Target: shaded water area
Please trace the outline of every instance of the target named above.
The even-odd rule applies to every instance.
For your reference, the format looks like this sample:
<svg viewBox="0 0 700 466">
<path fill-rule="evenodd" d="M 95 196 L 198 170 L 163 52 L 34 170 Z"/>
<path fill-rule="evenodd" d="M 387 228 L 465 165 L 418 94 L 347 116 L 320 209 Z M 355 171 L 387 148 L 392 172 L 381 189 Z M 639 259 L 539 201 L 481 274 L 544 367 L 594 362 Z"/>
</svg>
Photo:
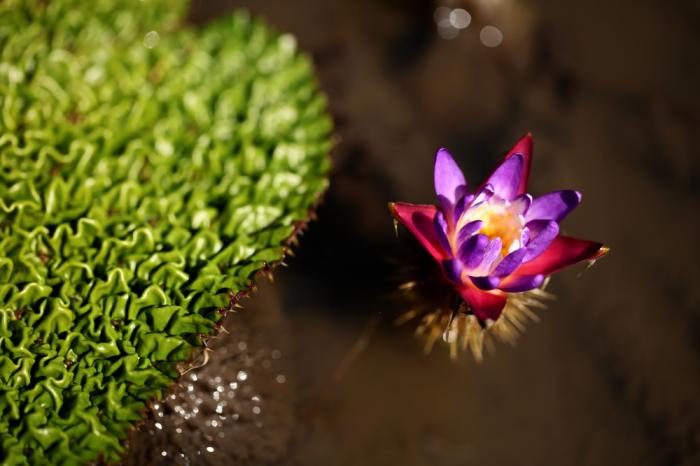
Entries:
<svg viewBox="0 0 700 466">
<path fill-rule="evenodd" d="M 297 37 L 301 48 L 312 54 L 335 118 L 338 136 L 331 190 L 293 257 L 240 311 L 227 317 L 229 334 L 218 339 L 208 365 L 186 375 L 173 396 L 153 409 L 150 421 L 132 435 L 129 464 L 356 465 L 655 465 L 700 464 L 700 270 L 697 266 L 699 154 L 693 140 L 700 122 L 698 3 L 641 1 L 595 2 L 489 0 L 444 2 L 281 0 L 244 1 L 196 1 L 190 17 L 199 23 L 243 5 Z M 500 345 L 479 364 L 466 354 L 454 362 L 440 344 L 426 356 L 411 324 L 393 326 L 401 304 L 393 299 L 396 265 L 413 245 L 396 240 L 387 201 L 432 202 L 432 161 L 436 147 L 447 146 L 466 170 L 469 183 L 477 184 L 518 137 L 529 130 L 535 135 L 535 156 L 530 191 L 537 193 L 572 187 L 584 192 L 584 202 L 563 225 L 567 234 L 605 241 L 613 252 L 590 271 L 570 270 L 554 278 L 550 289 L 557 297 L 513 346 Z M 462 8 L 470 14 L 468 26 L 460 29 L 441 22 L 439 7 Z M 497 47 L 486 47 L 482 30 L 495 25 L 504 37 Z"/>
</svg>

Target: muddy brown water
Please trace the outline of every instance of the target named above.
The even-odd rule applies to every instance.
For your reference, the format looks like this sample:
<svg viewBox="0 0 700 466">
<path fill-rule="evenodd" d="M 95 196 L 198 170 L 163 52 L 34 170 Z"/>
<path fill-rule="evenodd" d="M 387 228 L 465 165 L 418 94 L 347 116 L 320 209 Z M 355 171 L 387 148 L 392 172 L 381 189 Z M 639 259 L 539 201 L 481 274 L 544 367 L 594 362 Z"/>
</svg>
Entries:
<svg viewBox="0 0 700 466">
<path fill-rule="evenodd" d="M 226 322 L 231 334 L 221 339 L 207 367 L 187 375 L 173 397 L 152 410 L 150 421 L 132 435 L 128 464 L 317 465 L 700 465 L 700 270 L 697 265 L 699 158 L 694 140 L 700 120 L 698 7 L 695 2 L 668 1 L 564 2 L 551 0 L 450 2 L 263 0 L 253 3 L 219 0 L 194 3 L 191 19 L 198 23 L 245 5 L 277 27 L 296 35 L 301 48 L 312 53 L 336 120 L 338 139 L 331 190 L 289 266 Z M 398 304 L 390 299 L 395 257 L 403 256 L 385 205 L 389 201 L 432 202 L 431 163 L 436 147 L 448 146 L 475 185 L 517 137 L 527 131 L 534 133 L 536 149 L 530 190 L 536 193 L 565 188 L 581 189 L 585 200 L 563 225 L 566 233 L 607 242 L 613 252 L 590 271 L 570 270 L 555 277 L 550 288 L 558 297 L 512 348 L 501 344 L 478 365 L 468 356 L 452 362 L 441 346 L 426 357 L 410 326 L 396 328 L 390 324 Z M 440 38 L 432 13 L 437 6 L 462 7 L 471 13 L 471 24 L 451 40 Z M 480 42 L 480 29 L 491 24 L 503 30 L 503 44 L 489 49 Z"/>
</svg>

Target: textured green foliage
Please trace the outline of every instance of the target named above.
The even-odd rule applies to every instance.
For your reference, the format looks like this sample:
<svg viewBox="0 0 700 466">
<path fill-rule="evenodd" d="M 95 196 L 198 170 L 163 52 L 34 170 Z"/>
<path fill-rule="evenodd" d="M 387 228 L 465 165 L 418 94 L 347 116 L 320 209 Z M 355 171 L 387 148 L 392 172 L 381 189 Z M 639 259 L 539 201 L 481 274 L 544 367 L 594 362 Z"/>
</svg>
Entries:
<svg viewBox="0 0 700 466">
<path fill-rule="evenodd" d="M 272 33 L 264 25 L 240 13 L 196 31 L 180 25 L 187 3 L 177 0 L 34 0 L 0 1 L 0 461 L 4 464 L 79 464 L 98 458 L 116 462 L 124 448 L 121 443 L 150 398 L 162 396 L 178 377 L 177 364 L 190 358 L 204 335 L 212 332 L 234 294 L 250 286 L 253 273 L 283 257 L 285 244 L 326 186 L 331 125 L 308 60 L 297 52 L 293 38 Z"/>
</svg>

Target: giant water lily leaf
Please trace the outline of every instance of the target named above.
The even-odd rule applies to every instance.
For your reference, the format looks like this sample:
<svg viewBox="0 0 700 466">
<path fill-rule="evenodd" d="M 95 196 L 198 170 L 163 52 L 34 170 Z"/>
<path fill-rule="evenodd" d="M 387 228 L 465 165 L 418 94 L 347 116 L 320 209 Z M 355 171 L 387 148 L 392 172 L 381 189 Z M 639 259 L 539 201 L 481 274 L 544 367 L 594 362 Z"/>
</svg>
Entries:
<svg viewBox="0 0 700 466">
<path fill-rule="evenodd" d="M 50 0 L 6 0 L 0 3 L 0 463 L 9 465 L 80 464 L 95 460 L 118 461 L 128 432 L 151 399 L 164 396 L 237 296 L 251 285 L 256 272 L 284 258 L 287 245 L 327 185 L 331 124 L 309 60 L 298 52 L 293 36 L 277 34 L 242 12 L 197 29 L 184 24 L 187 3 L 179 0 Z"/>
</svg>

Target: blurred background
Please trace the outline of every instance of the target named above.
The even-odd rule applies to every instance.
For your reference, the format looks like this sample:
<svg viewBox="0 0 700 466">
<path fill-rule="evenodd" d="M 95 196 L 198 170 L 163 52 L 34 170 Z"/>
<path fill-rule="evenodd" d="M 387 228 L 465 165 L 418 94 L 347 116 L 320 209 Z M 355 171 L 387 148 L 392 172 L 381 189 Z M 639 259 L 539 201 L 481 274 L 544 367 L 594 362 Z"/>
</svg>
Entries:
<svg viewBox="0 0 700 466">
<path fill-rule="evenodd" d="M 419 1 L 397 0 L 260 0 L 256 1 L 197 0 L 190 18 L 196 24 L 243 6 L 281 30 L 295 35 L 301 48 L 311 53 L 336 122 L 337 139 L 331 188 L 292 258 L 239 312 L 228 317 L 229 336 L 219 340 L 209 365 L 190 376 L 168 402 L 177 408 L 151 412 L 152 419 L 132 436 L 131 463 L 196 464 L 312 465 L 700 465 L 700 309 L 698 150 L 693 140 L 700 128 L 700 31 L 700 2 L 641 0 L 595 1 L 523 0 Z M 538 194 L 570 187 L 584 192 L 584 202 L 564 223 L 566 233 L 607 243 L 613 252 L 590 270 L 574 269 L 556 276 L 549 289 L 558 296 L 512 347 L 501 344 L 478 365 L 468 353 L 453 362 L 441 344 L 426 356 L 411 324 L 396 327 L 392 322 L 402 305 L 394 299 L 396 260 L 406 255 L 406 245 L 397 239 L 386 204 L 390 201 L 433 203 L 432 164 L 436 148 L 446 146 L 464 168 L 470 184 L 478 184 L 519 137 L 530 130 L 535 138 L 535 156 L 529 191 Z"/>
</svg>

